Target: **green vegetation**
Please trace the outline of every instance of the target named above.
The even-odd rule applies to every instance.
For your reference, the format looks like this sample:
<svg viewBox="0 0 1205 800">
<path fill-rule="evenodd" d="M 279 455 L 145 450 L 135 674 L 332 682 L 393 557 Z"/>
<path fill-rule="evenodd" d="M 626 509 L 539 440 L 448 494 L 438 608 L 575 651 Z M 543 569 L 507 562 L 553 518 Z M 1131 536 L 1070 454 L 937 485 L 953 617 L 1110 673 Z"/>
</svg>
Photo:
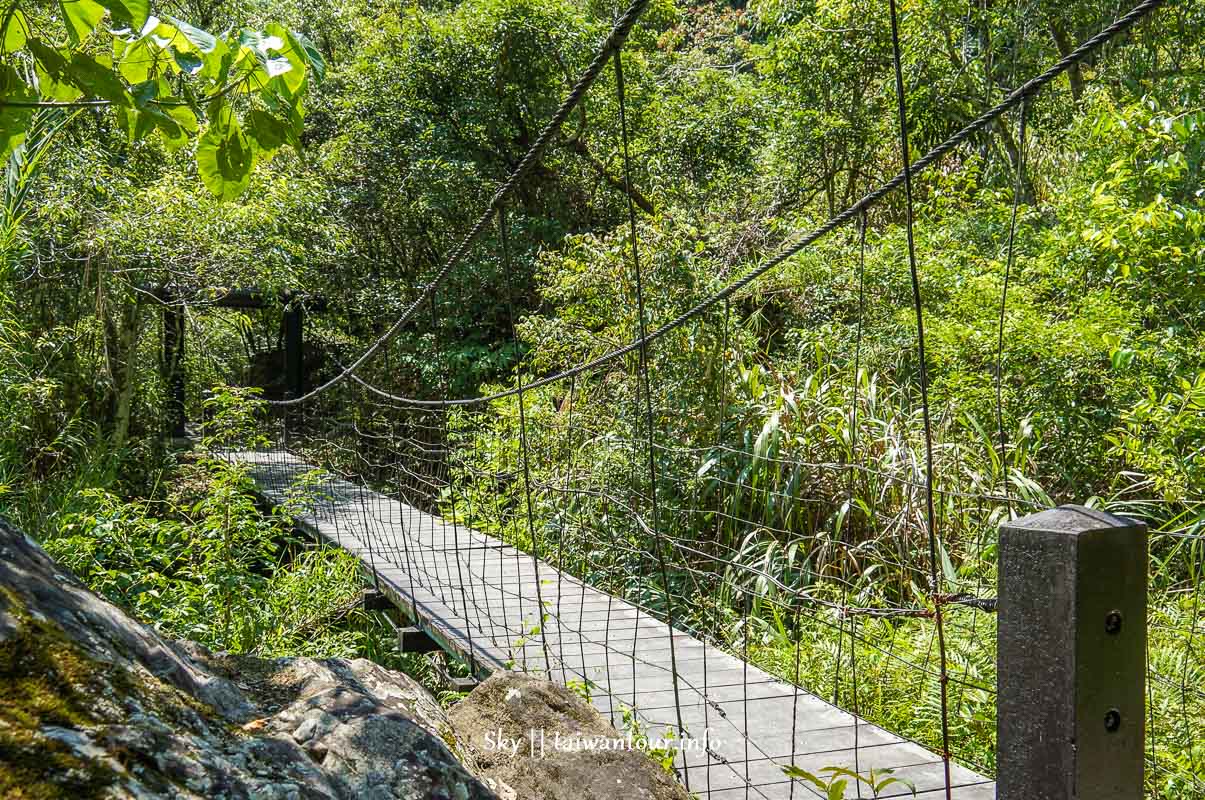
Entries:
<svg viewBox="0 0 1205 800">
<path fill-rule="evenodd" d="M 622 8 L 595 0 L 366 3 L 361 0 L 186 1 L 161 10 L 133 2 L 11 2 L 4 7 L 0 85 L 0 153 L 7 161 L 0 243 L 0 508 L 93 586 L 169 633 L 244 652 L 387 656 L 380 622 L 351 607 L 360 583 L 349 557 L 302 543 L 290 525 L 314 490 L 271 514 L 254 506 L 245 474 L 221 461 L 164 447 L 166 376 L 157 288 L 186 299 L 186 403 L 191 419 L 217 415 L 208 435 L 247 438 L 271 415 L 247 392 L 202 392 L 227 383 L 282 397 L 281 304 L 232 311 L 210 301 L 233 286 L 325 297 L 326 310 L 307 315 L 306 380 L 316 386 L 356 358 L 422 290 L 541 130 Z M 902 192 L 869 211 L 864 245 L 855 222 L 654 343 L 649 352 L 657 483 L 651 483 L 638 354 L 524 394 L 531 483 L 523 481 L 516 397 L 442 412 L 399 408 L 350 381 L 304 405 L 289 422 L 312 459 L 539 553 L 600 588 L 644 605 L 768 669 L 895 731 L 939 749 L 940 696 L 923 491 L 924 442 Z M 1024 132 L 1015 111 L 977 134 L 916 181 L 915 235 L 928 346 L 940 589 L 946 596 L 989 598 L 995 593 L 995 528 L 1010 513 L 1072 501 L 1144 518 L 1152 529 L 1148 796 L 1205 798 L 1205 621 L 1199 600 L 1205 541 L 1205 6 L 1172 0 L 1153 16 L 1027 103 Z M 663 325 L 901 169 L 887 2 L 786 0 L 700 4 L 653 1 L 624 49 L 628 134 L 648 327 Z M 639 326 L 613 69 L 609 67 L 508 205 L 509 260 L 491 228 L 418 316 L 358 373 L 371 385 L 408 397 L 473 397 L 558 371 L 632 341 Z M 1084 0 L 995 5 L 913 0 L 901 4 L 902 53 L 912 147 L 919 156 L 1112 20 L 1118 8 Z M 994 763 L 995 619 L 967 605 L 945 604 L 954 756 L 990 774 Z M 85 107 L 11 105 L 101 99 Z M 448 443 L 446 463 L 428 455 Z"/>
<path fill-rule="evenodd" d="M 874 798 L 880 797 L 882 792 L 894 786 L 909 788 L 914 796 L 917 789 L 902 779 L 891 777 L 893 771 L 889 769 L 883 770 L 870 770 L 865 776 L 847 769 L 830 767 L 821 770 L 823 777 L 792 766 L 783 770 L 793 778 L 803 780 L 811 784 L 821 791 L 828 800 L 845 800 L 852 784 L 856 788 L 858 784 L 865 783 Z"/>
<path fill-rule="evenodd" d="M 311 79 L 320 80 L 326 68 L 322 57 L 305 35 L 272 22 L 262 31 L 248 30 L 217 36 L 172 16 L 154 17 L 146 0 L 73 0 L 59 3 L 7 3 L 2 21 L 4 110 L 0 132 L 0 159 L 16 154 L 16 165 L 40 145 L 41 119 L 55 112 L 111 106 L 118 132 L 124 132 L 132 143 L 155 135 L 168 151 L 180 150 L 197 134 L 196 169 L 205 184 L 218 198 L 233 199 L 245 192 L 257 159 L 268 159 L 286 142 L 300 151 L 303 128 L 302 99 Z M 239 95 L 248 98 L 246 103 L 232 102 Z"/>
</svg>

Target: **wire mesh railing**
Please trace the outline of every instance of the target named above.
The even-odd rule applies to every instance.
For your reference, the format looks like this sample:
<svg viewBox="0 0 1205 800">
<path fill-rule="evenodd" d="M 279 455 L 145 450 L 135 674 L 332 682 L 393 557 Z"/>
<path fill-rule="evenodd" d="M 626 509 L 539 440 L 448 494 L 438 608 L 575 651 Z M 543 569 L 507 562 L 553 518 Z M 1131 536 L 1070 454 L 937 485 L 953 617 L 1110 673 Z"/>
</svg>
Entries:
<svg viewBox="0 0 1205 800">
<path fill-rule="evenodd" d="M 918 342 L 916 382 L 895 385 L 863 368 L 861 318 L 872 299 L 859 287 L 858 334 L 850 351 L 789 380 L 746 358 L 736 341 L 732 302 L 750 284 L 822 237 L 860 220 L 854 239 L 864 256 L 866 211 L 958 148 L 972 133 L 1015 110 L 1023 143 L 1026 105 L 1042 88 L 1161 5 L 1155 0 L 1141 3 L 911 165 L 908 161 L 908 132 L 898 40 L 893 27 L 903 172 L 728 285 L 678 310 L 647 296 L 640 246 L 623 109 L 622 43 L 644 8 L 639 0 L 629 8 L 541 136 L 444 264 L 388 329 L 308 393 L 273 404 L 271 451 L 325 470 L 328 493 L 354 499 L 351 512 L 322 505 L 334 525 L 351 525 L 371 572 L 399 568 L 415 605 L 420 594 L 464 621 L 466 656 L 475 669 L 487 643 L 501 643 L 515 667 L 527 665 L 590 693 L 587 652 L 600 655 L 610 691 L 599 707 L 622 723 L 621 702 L 653 712 L 681 739 L 700 722 L 683 692 L 699 693 L 703 727 L 732 712 L 706 699 L 718 688 L 739 707 L 738 758 L 708 751 L 704 769 L 681 754 L 676 767 L 691 791 L 808 797 L 809 784 L 785 777 L 780 767 L 803 763 L 863 769 L 863 754 L 896 741 L 860 741 L 863 720 L 935 752 L 941 779 L 926 790 L 950 798 L 995 772 L 997 529 L 1002 521 L 1056 504 L 1036 479 L 1022 435 L 1007 431 L 1000 388 L 1008 280 L 1003 283 L 996 359 L 996 429 L 976 432 L 929 401 L 922 339 Z M 619 144 L 629 198 L 626 249 L 636 304 L 631 342 L 546 374 L 519 363 L 513 385 L 470 398 L 449 398 L 446 384 L 409 398 L 383 365 L 397 335 L 427 307 L 435 321 L 458 302 L 441 285 L 477 246 L 487 247 L 509 271 L 506 210 L 510 193 L 609 64 L 621 115 Z M 1203 540 L 1199 521 L 1153 533 L 1147 686 L 1147 792 L 1153 797 L 1205 796 L 1198 732 L 1205 718 L 1200 597 Z M 798 704 L 818 696 L 853 714 L 850 741 L 800 746 Z M 768 752 L 751 733 L 754 702 L 792 703 L 783 751 Z M 670 631 L 655 660 L 640 656 L 642 618 L 666 622 Z M 909 266 L 917 331 L 923 337 L 924 305 L 909 210 Z M 677 348 L 710 356 L 687 380 L 668 353 Z M 750 668 L 795 688 L 785 700 L 749 682 Z M 641 692 L 645 668 L 668 674 L 653 701 Z M 604 603 L 601 631 L 583 631 L 589 603 Z M 720 756 L 731 768 L 726 784 L 713 788 L 710 764 Z M 1120 499 L 1112 510 L 1154 517 L 1149 508 Z M 680 653 L 674 629 L 709 647 Z M 643 613 L 621 627 L 612 600 Z M 713 671 L 706 661 L 727 655 L 737 660 Z M 615 632 L 632 642 L 623 652 L 610 646 Z M 1006 270 L 1013 268 L 1014 206 Z M 543 579 L 547 565 L 573 581 Z"/>
</svg>

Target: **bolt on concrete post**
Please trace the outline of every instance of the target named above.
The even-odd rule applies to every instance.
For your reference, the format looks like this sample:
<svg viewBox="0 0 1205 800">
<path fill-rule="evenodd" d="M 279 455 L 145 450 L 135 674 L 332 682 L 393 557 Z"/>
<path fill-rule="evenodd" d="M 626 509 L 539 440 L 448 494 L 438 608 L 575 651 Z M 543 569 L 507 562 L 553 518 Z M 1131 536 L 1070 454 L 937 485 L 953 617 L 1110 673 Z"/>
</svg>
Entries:
<svg viewBox="0 0 1205 800">
<path fill-rule="evenodd" d="M 1146 611 L 1148 558 L 1146 525 L 1080 506 L 1066 505 L 1001 524 L 999 552 L 997 800 L 1142 800 L 1144 775 Z"/>
</svg>

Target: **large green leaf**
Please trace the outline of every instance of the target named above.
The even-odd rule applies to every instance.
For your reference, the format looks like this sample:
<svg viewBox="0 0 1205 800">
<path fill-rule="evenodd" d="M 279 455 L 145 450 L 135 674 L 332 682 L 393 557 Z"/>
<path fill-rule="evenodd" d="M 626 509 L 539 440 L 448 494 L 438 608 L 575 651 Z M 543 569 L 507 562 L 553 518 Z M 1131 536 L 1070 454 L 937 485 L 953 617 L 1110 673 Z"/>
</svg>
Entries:
<svg viewBox="0 0 1205 800">
<path fill-rule="evenodd" d="M 172 46 L 171 52 L 177 66 L 181 71 L 189 75 L 195 75 L 203 69 L 204 65 L 204 60 L 195 53 L 182 51 Z"/>
<path fill-rule="evenodd" d="M 60 0 L 60 5 L 66 22 L 69 35 L 73 43 L 78 44 L 86 39 L 99 24 L 105 13 L 105 7 L 93 0 Z"/>
<path fill-rule="evenodd" d="M 249 92 L 261 92 L 267 89 L 272 79 L 289 73 L 294 70 L 294 65 L 283 52 L 287 48 L 286 39 L 279 35 L 260 31 L 242 30 L 239 35 L 240 53 L 235 65 L 237 71 L 246 76 L 246 87 Z"/>
<path fill-rule="evenodd" d="M 243 30 L 239 34 L 238 40 L 244 51 L 240 56 L 240 61 L 245 61 L 250 55 L 262 66 L 274 54 L 284 48 L 285 44 L 283 38 L 260 31 Z"/>
<path fill-rule="evenodd" d="M 38 90 L 41 95 L 56 101 L 69 102 L 81 97 L 82 92 L 70 79 L 68 62 L 58 50 L 43 43 L 37 39 L 29 39 L 26 46 L 34 58 L 35 73 L 38 81 Z"/>
<path fill-rule="evenodd" d="M 30 31 L 27 19 L 20 9 L 16 9 L 11 14 L 3 31 L 2 41 L 4 52 L 12 53 L 24 47 Z"/>
<path fill-rule="evenodd" d="M 304 130 L 304 120 L 303 111 L 300 103 L 298 103 L 288 108 L 288 116 L 290 125 L 286 135 L 289 142 L 300 155 L 303 150 L 301 136 Z"/>
<path fill-rule="evenodd" d="M 228 110 L 224 110 L 201 138 L 197 148 L 197 164 L 202 179 L 208 189 L 223 201 L 235 199 L 246 190 L 255 161 L 255 152 L 253 143 L 240 128 L 236 119 Z"/>
<path fill-rule="evenodd" d="M 123 78 L 131 84 L 136 84 L 147 80 L 155 71 L 161 51 L 154 48 L 144 39 L 136 42 L 124 48 L 118 61 L 118 69 Z"/>
<path fill-rule="evenodd" d="M 148 115 L 162 135 L 165 146 L 172 151 L 182 148 L 188 141 L 188 136 L 170 115 L 157 110 L 140 112 Z"/>
<path fill-rule="evenodd" d="M 6 161 L 12 152 L 24 139 L 31 120 L 33 109 L 28 107 L 20 107 L 0 106 L 0 161 Z"/>
<path fill-rule="evenodd" d="M 202 58 L 203 66 L 199 73 L 200 76 L 220 86 L 225 84 L 238 51 L 237 47 L 232 47 L 221 39 L 215 39 L 212 50 L 206 52 L 196 49 L 192 50 Z"/>
<path fill-rule="evenodd" d="M 177 150 L 187 143 L 189 134 L 195 133 L 197 128 L 195 116 L 186 106 L 178 105 L 180 99 L 170 96 L 170 86 L 165 78 L 151 79 L 131 88 L 131 95 L 139 112 L 133 135 L 136 139 L 143 135 L 143 126 L 151 126 L 159 130 L 163 135 L 164 141 L 169 150 Z"/>
<path fill-rule="evenodd" d="M 133 108 L 119 107 L 116 110 L 116 116 L 119 124 L 127 133 L 129 140 L 133 142 L 145 138 L 157 129 L 156 119 L 153 114 Z"/>
<path fill-rule="evenodd" d="M 0 162 L 6 161 L 13 149 L 24 139 L 31 120 L 34 108 L 29 107 L 0 105 Z M 0 100 L 19 101 L 28 101 L 35 100 L 36 96 L 20 78 L 12 67 L 6 64 L 0 64 Z"/>
<path fill-rule="evenodd" d="M 140 109 L 146 109 L 158 97 L 159 91 L 159 84 L 157 80 L 148 80 L 131 86 L 130 95 L 133 100 L 136 107 Z"/>
<path fill-rule="evenodd" d="M 165 35 L 171 40 L 173 45 L 182 50 L 189 49 L 182 43 L 175 40 L 173 34 L 177 31 L 190 46 L 202 55 L 212 53 L 217 49 L 218 41 L 213 35 L 201 29 L 195 27 L 172 16 L 165 17 L 171 26 L 161 25 L 160 29 L 161 35 Z"/>
<path fill-rule="evenodd" d="M 270 78 L 295 73 L 294 66 L 287 58 L 281 55 L 273 55 L 264 60 L 263 65 L 265 71 Z"/>
<path fill-rule="evenodd" d="M 100 4 L 109 10 L 115 22 L 127 23 L 136 29 L 141 29 L 148 19 L 149 13 L 149 0 L 99 0 Z"/>
<path fill-rule="evenodd" d="M 273 23 L 268 25 L 265 30 L 269 34 L 280 39 L 282 43 L 278 58 L 284 58 L 288 62 L 290 69 L 274 73 L 272 69 L 268 70 L 270 76 L 281 75 L 290 95 L 296 94 L 305 81 L 307 61 L 307 57 L 301 45 L 291 33 L 281 25 Z"/>
<path fill-rule="evenodd" d="M 303 34 L 293 31 L 288 35 L 301 50 L 305 57 L 308 69 L 313 72 L 319 83 L 325 78 L 325 60 L 314 43 Z"/>
<path fill-rule="evenodd" d="M 184 133 L 191 136 L 198 132 L 198 121 L 194 112 L 186 105 L 178 104 L 178 98 L 165 98 L 164 110 L 176 123 Z"/>
<path fill-rule="evenodd" d="M 43 98 L 59 102 L 71 102 L 80 98 L 84 93 L 73 85 L 68 83 L 56 81 L 41 68 L 40 64 L 35 64 L 35 73 L 37 77 L 39 90 Z"/>
<path fill-rule="evenodd" d="M 266 158 L 270 158 L 289 138 L 288 126 L 269 113 L 260 109 L 253 109 L 248 116 L 248 133 L 256 145 L 261 154 Z"/>
<path fill-rule="evenodd" d="M 27 46 L 37 63 L 49 77 L 57 81 L 66 81 L 68 63 L 66 58 L 56 49 L 45 44 L 38 39 L 31 39 L 27 42 Z"/>
<path fill-rule="evenodd" d="M 126 87 L 114 72 L 110 65 L 98 58 L 94 58 L 82 52 L 78 51 L 72 54 L 67 70 L 68 79 L 86 93 L 109 101 L 118 105 L 129 105 L 130 100 Z"/>
</svg>

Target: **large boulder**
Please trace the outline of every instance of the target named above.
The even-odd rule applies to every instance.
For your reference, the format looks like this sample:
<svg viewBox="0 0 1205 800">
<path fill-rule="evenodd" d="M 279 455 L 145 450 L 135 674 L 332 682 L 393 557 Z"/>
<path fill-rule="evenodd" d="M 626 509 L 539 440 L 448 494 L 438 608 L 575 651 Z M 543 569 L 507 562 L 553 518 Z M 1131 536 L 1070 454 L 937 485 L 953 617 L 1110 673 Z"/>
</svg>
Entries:
<svg viewBox="0 0 1205 800">
<path fill-rule="evenodd" d="M 454 736 L 440 707 L 413 679 L 363 660 L 259 659 L 211 655 L 200 648 L 168 640 L 90 592 L 18 531 L 0 521 L 0 798 L 243 798 L 293 800 L 419 798 L 478 800 L 496 796 L 453 755 Z"/>
<path fill-rule="evenodd" d="M 689 800 L 681 784 L 640 748 L 631 746 L 632 737 L 620 733 L 585 700 L 565 688 L 523 673 L 499 672 L 490 677 L 450 711 L 449 718 L 461 744 L 470 752 L 480 774 L 496 786 L 503 800 Z"/>
</svg>

